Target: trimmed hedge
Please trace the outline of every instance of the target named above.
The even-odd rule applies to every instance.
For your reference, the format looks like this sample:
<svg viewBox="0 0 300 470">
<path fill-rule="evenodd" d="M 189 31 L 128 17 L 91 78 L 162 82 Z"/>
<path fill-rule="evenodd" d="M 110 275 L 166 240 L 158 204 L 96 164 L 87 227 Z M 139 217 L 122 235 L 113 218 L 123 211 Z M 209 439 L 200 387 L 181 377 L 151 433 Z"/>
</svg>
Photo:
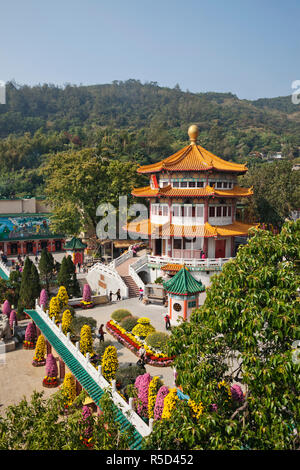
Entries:
<svg viewBox="0 0 300 470">
<path fill-rule="evenodd" d="M 91 330 L 95 329 L 97 325 L 97 321 L 94 318 L 90 317 L 78 316 L 76 315 L 72 320 L 70 328 L 72 333 L 76 335 L 80 335 L 81 329 L 84 325 L 89 325 L 91 329 Z"/>
<path fill-rule="evenodd" d="M 138 317 L 131 316 L 127 316 L 129 317 L 125 317 L 120 323 L 120 326 L 126 330 L 126 331 L 131 332 L 133 328 L 137 325 L 138 319 Z"/>
<path fill-rule="evenodd" d="M 166 354 L 167 352 L 167 343 L 169 339 L 169 335 L 167 333 L 161 332 L 153 332 L 155 333 L 150 333 L 146 338 L 146 342 L 149 347 L 157 349 Z"/>
<path fill-rule="evenodd" d="M 123 309 L 117 309 L 119 310 L 115 310 L 111 315 L 111 318 L 116 321 L 119 322 L 120 322 L 126 317 L 132 316 L 131 312 L 129 310 Z"/>
</svg>

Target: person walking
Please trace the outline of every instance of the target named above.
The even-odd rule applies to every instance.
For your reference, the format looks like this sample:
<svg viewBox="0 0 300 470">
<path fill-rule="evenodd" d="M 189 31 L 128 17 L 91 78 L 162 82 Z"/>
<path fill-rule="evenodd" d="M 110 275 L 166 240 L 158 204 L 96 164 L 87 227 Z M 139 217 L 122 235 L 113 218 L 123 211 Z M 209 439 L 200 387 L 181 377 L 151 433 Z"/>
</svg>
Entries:
<svg viewBox="0 0 300 470">
<path fill-rule="evenodd" d="M 139 288 L 139 300 L 142 301 L 143 299 L 143 292 L 144 294 L 143 288 Z"/>
<path fill-rule="evenodd" d="M 167 313 L 164 318 L 165 322 L 166 330 L 169 330 L 171 328 L 170 319 L 169 315 Z"/>
<path fill-rule="evenodd" d="M 104 342 L 104 334 L 106 334 L 106 331 L 105 333 L 103 329 L 104 325 L 105 324 L 101 324 L 98 331 L 98 334 L 96 335 L 100 342 Z"/>
<path fill-rule="evenodd" d="M 80 270 L 81 264 L 79 261 L 77 265 L 78 267 L 78 273 L 80 273 Z"/>
<path fill-rule="evenodd" d="M 113 295 L 112 291 L 110 291 L 109 296 L 109 302 L 112 302 L 112 295 Z"/>
</svg>

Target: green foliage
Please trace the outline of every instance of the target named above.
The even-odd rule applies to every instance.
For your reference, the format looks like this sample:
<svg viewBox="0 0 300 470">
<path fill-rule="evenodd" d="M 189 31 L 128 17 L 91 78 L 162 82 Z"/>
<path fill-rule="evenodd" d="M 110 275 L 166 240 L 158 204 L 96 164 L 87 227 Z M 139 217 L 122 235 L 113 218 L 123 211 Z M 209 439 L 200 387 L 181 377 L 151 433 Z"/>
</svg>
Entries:
<svg viewBox="0 0 300 470">
<path fill-rule="evenodd" d="M 79 337 L 80 333 L 80 332 L 83 325 L 88 325 L 90 326 L 92 330 L 96 328 L 97 324 L 97 322 L 94 318 L 90 317 L 76 316 L 72 319 L 70 330 L 71 328 L 72 333 Z"/>
<path fill-rule="evenodd" d="M 290 217 L 291 211 L 300 208 L 300 171 L 292 171 L 293 163 L 288 161 L 281 161 L 279 162 L 259 164 L 250 168 L 246 175 L 240 178 L 240 185 L 248 187 L 253 186 L 254 195 L 247 203 L 246 210 L 249 216 L 260 222 L 269 223 L 281 227 L 285 219 Z"/>
<path fill-rule="evenodd" d="M 25 398 L 17 405 L 9 406 L 5 415 L 0 417 L 0 450 L 82 450 L 86 449 L 80 438 L 82 431 L 82 404 L 86 395 L 82 391 L 68 411 L 68 415 L 63 415 L 64 401 L 62 391 L 58 391 L 46 400 L 42 393 L 34 392 L 29 403 Z M 124 450 L 129 448 L 129 442 L 133 434 L 132 427 L 126 432 L 121 432 L 120 425 L 115 420 L 115 409 L 109 395 L 105 393 L 100 400 L 100 406 L 103 411 L 101 416 L 93 417 L 90 422 L 92 429 L 93 441 L 95 450 Z"/>
<path fill-rule="evenodd" d="M 45 248 L 44 248 L 41 253 L 38 266 L 41 279 L 44 283 L 45 283 L 48 294 L 49 294 L 49 283 L 53 275 L 54 265 L 54 259 L 52 254 Z"/>
<path fill-rule="evenodd" d="M 120 367 L 117 371 L 116 376 L 116 382 L 121 384 L 121 389 L 125 391 L 129 385 L 130 385 L 134 384 L 135 380 L 139 375 L 143 374 L 143 369 L 140 367 L 136 365 L 128 365 Z"/>
<path fill-rule="evenodd" d="M 120 326 L 126 330 L 126 331 L 131 332 L 132 330 L 136 325 L 138 321 L 138 317 L 131 316 L 127 316 L 120 321 Z"/>
<path fill-rule="evenodd" d="M 125 318 L 130 316 L 132 315 L 130 311 L 125 309 L 117 309 L 111 314 L 111 318 L 116 321 L 119 322 Z"/>
<path fill-rule="evenodd" d="M 99 356 L 99 360 L 98 363 L 101 364 L 102 359 L 105 349 L 109 346 L 113 346 L 114 344 L 112 341 L 108 340 L 104 341 L 99 342 L 95 348 L 95 351 L 98 356 Z"/>
<path fill-rule="evenodd" d="M 150 334 L 146 337 L 146 341 L 147 345 L 151 348 L 152 347 L 157 349 L 164 353 L 166 353 L 167 349 L 167 344 L 169 339 L 169 335 L 167 333 L 161 332 L 155 332 Z"/>
<path fill-rule="evenodd" d="M 29 257 L 26 257 L 22 274 L 20 289 L 19 293 L 18 312 L 19 313 L 25 308 L 33 308 L 35 305 L 35 301 L 39 296 L 41 290 L 40 285 L 39 275 L 36 267 Z"/>
<path fill-rule="evenodd" d="M 299 285 L 300 233 L 300 219 L 295 223 L 286 223 L 278 236 L 267 231 L 254 230 L 248 244 L 239 249 L 236 259 L 225 264 L 220 275 L 213 277 L 203 306 L 194 311 L 190 322 L 185 322 L 172 330 L 168 353 L 176 356 L 175 367 L 178 374 L 177 383 L 196 403 L 203 402 L 204 411 L 198 420 L 188 414 L 184 403 L 180 401 L 170 421 L 156 423 L 152 434 L 145 444 L 146 448 L 177 449 L 241 449 L 246 448 L 254 450 L 293 449 L 299 448 L 299 438 L 294 429 L 299 421 L 299 362 L 293 360 L 292 344 L 299 336 L 299 321 L 300 305 L 297 291 Z M 245 391 L 245 399 L 242 405 L 235 402 L 219 389 L 218 384 L 224 380 L 229 384 L 239 382 Z M 212 410 L 212 404 L 217 404 L 217 413 Z"/>
</svg>

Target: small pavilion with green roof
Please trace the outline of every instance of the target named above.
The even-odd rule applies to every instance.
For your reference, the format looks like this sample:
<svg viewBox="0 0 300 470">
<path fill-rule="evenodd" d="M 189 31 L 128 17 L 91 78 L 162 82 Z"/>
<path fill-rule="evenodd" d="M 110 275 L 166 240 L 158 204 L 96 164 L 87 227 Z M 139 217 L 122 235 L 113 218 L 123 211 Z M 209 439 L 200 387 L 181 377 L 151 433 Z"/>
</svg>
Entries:
<svg viewBox="0 0 300 470">
<path fill-rule="evenodd" d="M 67 255 L 71 255 L 74 264 L 76 265 L 79 263 L 82 265 L 84 261 L 84 250 L 86 249 L 87 245 L 82 242 L 79 238 L 73 237 L 72 239 L 65 243 L 64 248 L 65 251 L 66 249 Z"/>
<path fill-rule="evenodd" d="M 176 325 L 182 320 L 189 320 L 192 310 L 199 306 L 199 294 L 205 290 L 205 286 L 194 278 L 186 266 L 184 266 L 181 270 L 169 280 L 164 282 L 163 286 L 168 296 L 168 315 L 169 315 L 171 324 Z"/>
</svg>

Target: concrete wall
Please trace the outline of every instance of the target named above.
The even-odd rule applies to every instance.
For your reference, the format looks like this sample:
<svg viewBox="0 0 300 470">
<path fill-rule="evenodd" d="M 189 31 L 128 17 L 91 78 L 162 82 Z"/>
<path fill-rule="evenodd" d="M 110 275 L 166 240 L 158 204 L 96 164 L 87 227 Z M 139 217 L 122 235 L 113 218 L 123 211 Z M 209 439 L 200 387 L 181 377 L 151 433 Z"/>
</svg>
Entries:
<svg viewBox="0 0 300 470">
<path fill-rule="evenodd" d="M 47 213 L 51 212 L 50 207 L 46 204 L 44 200 L 36 200 L 34 197 L 29 199 L 18 199 L 4 200 L 0 200 L 0 214 L 16 214 L 29 213 L 33 214 L 38 213 Z"/>
</svg>

